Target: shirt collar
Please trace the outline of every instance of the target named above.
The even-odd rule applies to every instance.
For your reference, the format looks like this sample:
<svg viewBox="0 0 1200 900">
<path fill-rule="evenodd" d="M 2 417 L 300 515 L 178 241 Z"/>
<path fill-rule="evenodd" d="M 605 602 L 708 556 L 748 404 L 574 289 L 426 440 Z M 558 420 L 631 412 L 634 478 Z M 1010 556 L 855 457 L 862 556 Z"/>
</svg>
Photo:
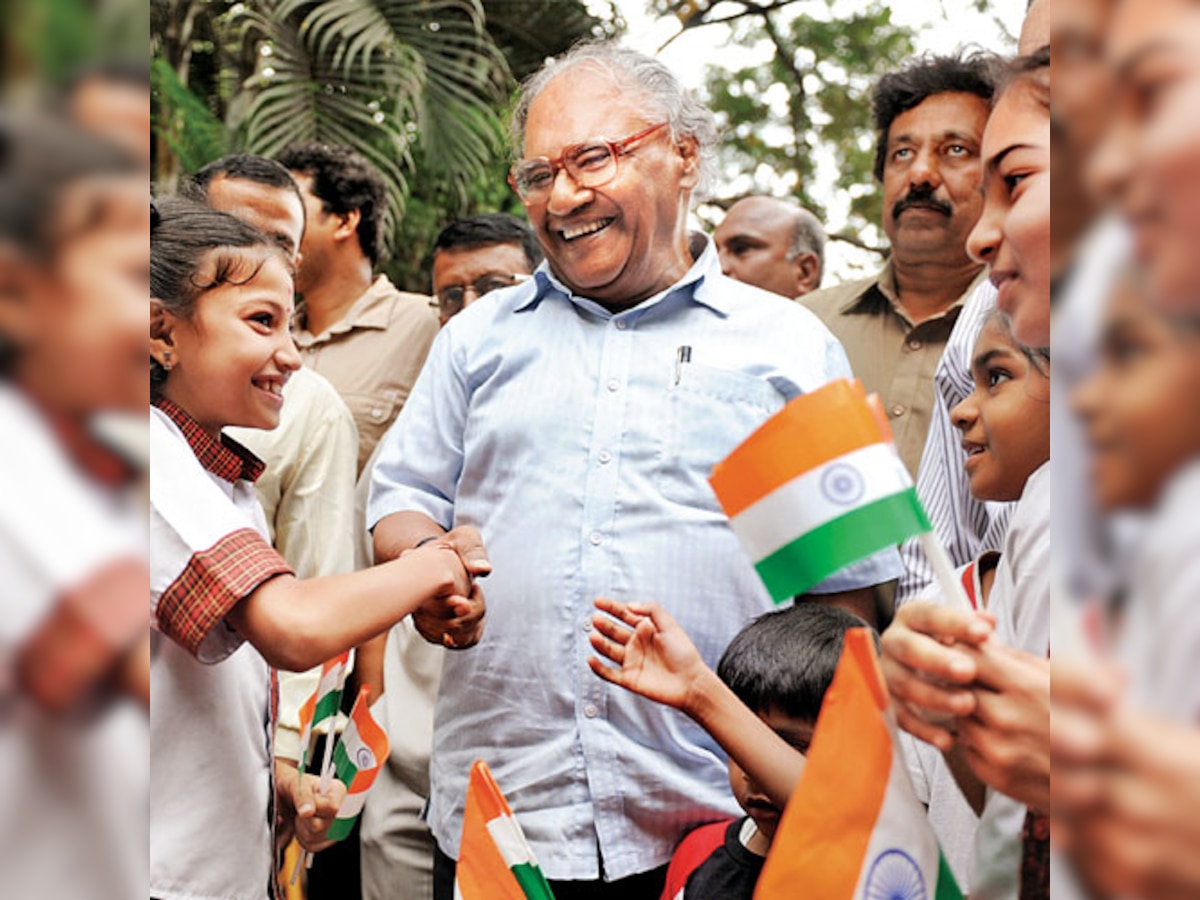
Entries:
<svg viewBox="0 0 1200 900">
<path fill-rule="evenodd" d="M 256 481 L 265 469 L 265 464 L 246 448 L 223 433 L 218 442 L 183 409 L 165 398 L 160 397 L 151 402 L 179 428 L 199 462 L 209 472 L 226 481 L 233 482 L 239 478 L 251 482 Z"/>
<path fill-rule="evenodd" d="M 705 235 L 704 250 L 695 260 L 684 276 L 667 289 L 641 302 L 623 313 L 644 310 L 658 304 L 668 297 L 679 292 L 687 294 L 690 299 L 711 309 L 721 316 L 728 315 L 730 308 L 727 298 L 722 297 L 713 288 L 713 280 L 721 274 L 720 264 L 714 243 Z M 536 307 L 546 297 L 553 293 L 560 295 L 569 301 L 609 316 L 615 315 L 588 298 L 574 294 L 550 270 L 548 261 L 543 261 L 535 271 L 534 277 L 522 287 L 529 292 L 529 296 L 518 304 L 515 311 L 520 312 Z"/>
<path fill-rule="evenodd" d="M 92 480 L 108 487 L 118 487 L 129 484 L 138 476 L 138 470 L 128 459 L 106 444 L 86 424 L 55 413 L 34 401 L 63 449 L 75 464 Z"/>
<path fill-rule="evenodd" d="M 873 313 L 889 308 L 912 328 L 912 321 L 900 302 L 893 262 L 890 258 L 872 282 L 868 282 L 866 289 L 847 298 L 839 309 L 840 313 Z M 954 303 L 931 321 L 941 318 L 956 319 L 965 301 L 986 278 L 987 270 L 985 266 Z"/>
</svg>

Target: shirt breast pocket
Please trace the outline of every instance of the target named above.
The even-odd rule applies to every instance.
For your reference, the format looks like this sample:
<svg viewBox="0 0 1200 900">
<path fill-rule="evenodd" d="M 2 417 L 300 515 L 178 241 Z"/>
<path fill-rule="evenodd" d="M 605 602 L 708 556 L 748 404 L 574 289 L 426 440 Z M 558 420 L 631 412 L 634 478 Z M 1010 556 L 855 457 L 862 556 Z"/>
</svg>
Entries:
<svg viewBox="0 0 1200 900">
<path fill-rule="evenodd" d="M 661 495 L 669 501 L 696 508 L 720 510 L 708 480 L 713 468 L 760 425 L 784 405 L 786 397 L 767 381 L 741 372 L 719 369 L 692 363 L 680 365 L 678 381 L 667 392 L 666 428 L 656 484 Z"/>
</svg>

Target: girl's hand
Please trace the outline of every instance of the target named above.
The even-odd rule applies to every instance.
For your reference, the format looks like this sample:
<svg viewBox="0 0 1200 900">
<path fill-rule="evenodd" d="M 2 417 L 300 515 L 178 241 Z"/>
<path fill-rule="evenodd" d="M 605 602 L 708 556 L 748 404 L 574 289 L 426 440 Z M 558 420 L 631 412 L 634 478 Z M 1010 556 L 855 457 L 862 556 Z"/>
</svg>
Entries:
<svg viewBox="0 0 1200 900">
<path fill-rule="evenodd" d="M 278 759 L 276 765 L 277 792 L 284 821 L 291 824 L 296 838 L 304 849 L 311 852 L 317 852 L 333 845 L 334 841 L 325 840 L 325 836 L 347 794 L 346 786 L 336 778 L 332 779 L 326 793 L 319 793 L 320 778 L 310 774 L 299 775 L 295 765 Z"/>
<path fill-rule="evenodd" d="M 949 725 L 950 718 L 970 715 L 975 710 L 975 697 L 968 688 L 976 677 L 976 660 L 954 644 L 978 646 L 992 633 L 992 622 L 979 614 L 950 606 L 919 601 L 906 604 L 899 609 L 893 622 L 882 636 L 882 668 L 893 699 L 899 725 L 920 739 L 932 744 L 944 752 L 951 749 L 955 741 Z"/>
<path fill-rule="evenodd" d="M 436 560 L 438 564 L 448 566 L 453 578 L 439 595 L 422 604 L 413 614 L 413 625 L 425 640 L 457 650 L 465 649 L 475 645 L 482 637 L 486 612 L 486 604 L 482 590 L 472 578 L 467 566 L 471 566 L 476 570 L 486 566 L 489 572 L 491 567 L 484 556 L 481 561 L 466 563 L 452 540 L 437 540 L 402 554 L 402 558 L 416 558 Z"/>
<path fill-rule="evenodd" d="M 687 712 L 708 669 L 695 646 L 675 620 L 659 604 L 626 604 L 606 598 L 598 598 L 594 604 L 600 612 L 593 615 L 594 632 L 589 636 L 593 649 L 618 667 L 608 666 L 597 657 L 588 658 L 589 665 L 595 674 L 607 681 L 650 699 Z"/>
<path fill-rule="evenodd" d="M 1050 662 L 991 639 L 978 648 L 962 648 L 975 660 L 977 679 L 974 689 L 975 707 L 972 715 L 959 721 L 957 731 L 958 742 L 964 748 L 966 761 L 977 777 L 987 785 L 1040 811 L 1047 811 L 1050 806 Z"/>
</svg>

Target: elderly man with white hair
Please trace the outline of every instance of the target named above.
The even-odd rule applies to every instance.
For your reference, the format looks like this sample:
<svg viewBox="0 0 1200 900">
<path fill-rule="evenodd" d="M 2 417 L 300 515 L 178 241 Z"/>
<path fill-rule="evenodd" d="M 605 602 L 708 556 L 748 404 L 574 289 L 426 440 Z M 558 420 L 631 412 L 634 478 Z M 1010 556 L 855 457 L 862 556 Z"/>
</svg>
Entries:
<svg viewBox="0 0 1200 900">
<path fill-rule="evenodd" d="M 711 242 L 693 257 L 685 220 L 716 133 L 713 118 L 660 62 L 612 44 L 589 42 L 547 65 L 524 85 L 513 122 L 517 160 L 509 174 L 547 258 L 531 280 L 481 298 L 445 325 L 404 410 L 381 447 L 368 509 L 378 559 L 389 559 L 443 530 L 469 524 L 479 528 L 493 568 L 485 583 L 488 617 L 480 639 L 479 621 L 418 621 L 423 637 L 455 647 L 478 640 L 473 648 L 448 654 L 436 710 L 429 821 L 439 847 L 434 896 L 451 898 L 469 768 L 480 757 L 491 766 L 559 900 L 575 897 L 658 898 L 671 852 L 691 827 L 737 813 L 717 744 L 684 716 L 608 686 L 588 670 L 592 605 L 596 596 L 657 600 L 679 619 L 711 665 L 745 622 L 773 605 L 740 548 L 706 480 L 713 466 L 790 398 L 851 373 L 843 349 L 816 317 L 795 303 L 725 277 Z M 867 559 L 817 587 L 817 601 L 843 604 L 873 619 L 874 586 L 899 574 L 899 557 L 891 553 Z"/>
</svg>

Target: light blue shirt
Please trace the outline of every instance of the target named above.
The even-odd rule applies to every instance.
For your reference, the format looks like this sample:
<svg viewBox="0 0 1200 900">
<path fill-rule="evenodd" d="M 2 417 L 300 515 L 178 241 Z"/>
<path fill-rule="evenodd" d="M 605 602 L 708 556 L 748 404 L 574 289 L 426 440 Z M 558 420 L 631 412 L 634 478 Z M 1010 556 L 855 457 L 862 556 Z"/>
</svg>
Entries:
<svg viewBox="0 0 1200 900">
<path fill-rule="evenodd" d="M 669 289 L 618 315 L 568 290 L 543 266 L 530 281 L 483 298 L 450 321 L 438 336 L 415 388 L 382 445 L 372 479 L 368 524 L 399 511 L 422 511 L 445 527 L 471 524 L 481 531 L 495 570 L 483 584 L 489 608 L 483 640 L 473 649 L 447 654 L 435 719 L 429 822 L 442 850 L 457 858 L 469 769 L 475 758 L 487 760 L 549 879 L 617 879 L 663 865 L 688 829 L 738 812 L 728 786 L 725 758 L 713 740 L 682 714 L 606 684 L 587 667 L 594 597 L 658 601 L 680 622 L 711 666 L 748 620 L 774 607 L 742 552 L 707 482 L 712 467 L 789 399 L 851 372 L 842 347 L 815 316 L 800 305 L 724 277 L 711 242 L 682 280 Z M 831 592 L 888 581 L 902 571 L 892 550 L 840 573 L 817 590 Z M 678 363 L 680 347 L 690 348 L 690 361 Z"/>
</svg>

